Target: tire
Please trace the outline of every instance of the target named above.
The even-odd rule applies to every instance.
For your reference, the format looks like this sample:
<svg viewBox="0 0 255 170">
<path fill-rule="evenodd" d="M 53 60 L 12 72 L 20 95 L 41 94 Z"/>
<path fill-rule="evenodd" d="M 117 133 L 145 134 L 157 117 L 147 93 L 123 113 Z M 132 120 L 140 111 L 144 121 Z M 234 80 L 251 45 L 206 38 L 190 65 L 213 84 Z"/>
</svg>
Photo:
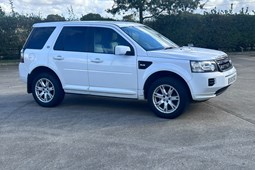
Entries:
<svg viewBox="0 0 255 170">
<path fill-rule="evenodd" d="M 159 79 L 152 83 L 148 91 L 148 102 L 152 110 L 157 116 L 162 118 L 173 119 L 179 116 L 184 112 L 188 105 L 190 101 L 189 92 L 183 81 L 180 80 L 176 78 L 166 77 Z"/>
<path fill-rule="evenodd" d="M 47 73 L 41 73 L 34 78 L 32 84 L 32 93 L 35 100 L 40 106 L 47 107 L 53 107 L 58 105 L 63 101 L 64 97 L 65 94 L 61 84 L 57 77 Z"/>
</svg>

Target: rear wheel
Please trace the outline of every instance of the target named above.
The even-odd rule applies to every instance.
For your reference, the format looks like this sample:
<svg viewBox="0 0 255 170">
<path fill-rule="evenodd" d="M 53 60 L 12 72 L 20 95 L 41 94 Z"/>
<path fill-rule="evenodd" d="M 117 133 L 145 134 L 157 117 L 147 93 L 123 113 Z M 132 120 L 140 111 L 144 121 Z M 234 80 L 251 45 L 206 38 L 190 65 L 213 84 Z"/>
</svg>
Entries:
<svg viewBox="0 0 255 170">
<path fill-rule="evenodd" d="M 164 118 L 172 119 L 177 117 L 183 113 L 188 105 L 190 100 L 189 97 L 188 89 L 186 87 L 183 83 L 183 82 L 178 79 L 174 78 L 166 77 L 165 78 L 161 78 L 155 81 L 150 87 L 148 93 L 148 101 L 153 112 L 158 116 Z"/>
<path fill-rule="evenodd" d="M 38 104 L 44 107 L 53 107 L 61 103 L 63 99 L 65 94 L 62 88 L 62 86 L 59 80 L 54 76 L 46 73 L 42 73 L 35 77 L 32 83 L 32 93 L 35 100 Z"/>
</svg>

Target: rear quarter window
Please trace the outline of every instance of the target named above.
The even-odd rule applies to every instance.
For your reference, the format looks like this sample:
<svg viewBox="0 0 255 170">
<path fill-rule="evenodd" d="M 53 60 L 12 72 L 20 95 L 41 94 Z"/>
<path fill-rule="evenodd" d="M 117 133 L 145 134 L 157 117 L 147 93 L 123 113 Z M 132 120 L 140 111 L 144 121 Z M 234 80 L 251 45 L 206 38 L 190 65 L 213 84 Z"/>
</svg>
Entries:
<svg viewBox="0 0 255 170">
<path fill-rule="evenodd" d="M 32 32 L 31 32 L 29 37 L 23 48 L 24 49 L 42 49 L 48 39 L 52 33 L 54 31 L 55 27 L 35 27 L 37 28 L 33 28 Z"/>
</svg>

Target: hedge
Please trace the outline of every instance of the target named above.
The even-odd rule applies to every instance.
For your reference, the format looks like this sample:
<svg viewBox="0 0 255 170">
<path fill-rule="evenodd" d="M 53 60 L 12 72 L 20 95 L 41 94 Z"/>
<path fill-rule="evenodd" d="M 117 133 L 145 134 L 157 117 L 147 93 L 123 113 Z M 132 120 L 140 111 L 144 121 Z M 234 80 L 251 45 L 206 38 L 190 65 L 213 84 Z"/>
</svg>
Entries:
<svg viewBox="0 0 255 170">
<path fill-rule="evenodd" d="M 181 15 L 161 16 L 153 20 L 149 21 L 145 23 L 170 39 L 179 45 L 184 46 L 191 43 L 199 47 L 218 49 L 225 51 L 238 51 L 255 50 L 255 15 L 251 15 L 237 14 L 233 15 L 225 14 L 226 15 L 218 14 L 208 14 L 204 15 L 194 14 L 179 14 Z M 0 13 L 0 59 L 18 59 L 20 49 L 23 45 L 31 29 L 32 23 L 47 21 L 35 16 L 24 16 L 22 15 L 10 16 Z"/>
<path fill-rule="evenodd" d="M 190 14 L 180 14 L 182 15 L 170 16 L 160 16 L 155 20 L 147 22 L 146 24 L 158 31 L 173 41 L 182 46 L 192 43 L 196 46 L 207 48 L 224 50 L 225 51 L 235 51 L 250 50 L 254 50 L 255 42 L 255 15 L 228 15 L 210 14 L 206 15 Z"/>
</svg>

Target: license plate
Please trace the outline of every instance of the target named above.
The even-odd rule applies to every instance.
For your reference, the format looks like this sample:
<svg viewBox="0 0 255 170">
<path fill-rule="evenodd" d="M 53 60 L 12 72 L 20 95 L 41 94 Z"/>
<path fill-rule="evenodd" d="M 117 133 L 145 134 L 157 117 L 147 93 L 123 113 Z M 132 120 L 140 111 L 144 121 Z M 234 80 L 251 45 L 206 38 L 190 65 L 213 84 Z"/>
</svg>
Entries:
<svg viewBox="0 0 255 170">
<path fill-rule="evenodd" d="M 233 83 L 236 79 L 236 75 L 233 76 L 229 78 L 228 79 L 228 84 L 229 84 Z"/>
</svg>

